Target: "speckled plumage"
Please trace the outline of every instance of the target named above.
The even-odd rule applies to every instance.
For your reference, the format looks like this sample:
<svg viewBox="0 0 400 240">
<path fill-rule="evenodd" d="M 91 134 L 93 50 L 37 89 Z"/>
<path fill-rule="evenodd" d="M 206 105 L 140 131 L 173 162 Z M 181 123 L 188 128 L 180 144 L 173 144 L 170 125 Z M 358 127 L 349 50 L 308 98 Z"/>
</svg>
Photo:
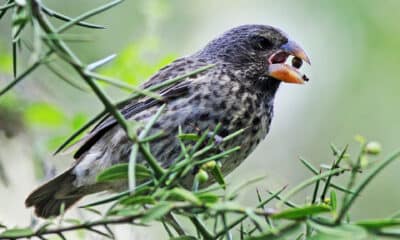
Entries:
<svg viewBox="0 0 400 240">
<path fill-rule="evenodd" d="M 272 115 L 272 99 L 265 100 L 262 94 L 258 94 L 245 85 L 233 74 L 227 73 L 217 65 L 216 69 L 200 74 L 194 78 L 188 79 L 182 84 L 188 85 L 184 96 L 168 100 L 166 109 L 154 126 L 149 135 L 162 130 L 165 136 L 151 143 L 152 154 L 167 168 L 180 152 L 180 147 L 177 140 L 178 126 L 181 126 L 183 132 L 190 133 L 203 132 L 207 129 L 214 129 L 217 123 L 222 122 L 222 127 L 218 134 L 223 137 L 245 127 L 244 133 L 227 143 L 222 147 L 227 148 L 241 145 L 241 152 L 230 157 L 228 162 L 223 162 L 222 167 L 224 173 L 228 173 L 240 164 L 254 148 L 267 134 Z M 95 176 L 103 169 L 117 163 L 128 161 L 131 145 L 121 127 L 115 125 L 102 136 L 91 148 L 77 157 L 79 162 L 74 169 L 74 173 L 77 177 L 74 183 L 77 187 L 94 183 Z M 161 103 L 134 115 L 132 119 L 145 123 L 157 110 Z M 138 157 L 138 162 L 143 162 L 142 156 Z"/>
<path fill-rule="evenodd" d="M 224 149 L 241 145 L 240 153 L 232 155 L 222 162 L 222 169 L 225 174 L 229 173 L 239 165 L 268 133 L 273 111 L 273 100 L 279 85 L 280 81 L 270 77 L 265 74 L 268 64 L 267 58 L 289 40 L 287 36 L 279 30 L 268 26 L 260 25 L 245 25 L 230 30 L 214 40 L 197 53 L 177 60 L 163 68 L 150 79 L 141 86 L 145 88 L 161 82 L 193 71 L 210 64 L 216 64 L 213 68 L 189 77 L 160 91 L 164 101 L 153 100 L 147 97 L 126 102 L 121 108 L 123 115 L 130 120 L 146 123 L 162 104 L 167 103 L 166 108 L 149 134 L 155 133 L 162 129 L 165 135 L 151 144 L 151 151 L 164 167 L 168 167 L 181 151 L 176 136 L 180 125 L 184 133 L 192 133 L 212 129 L 220 122 L 222 127 L 218 134 L 223 137 L 240 129 L 245 128 L 244 133 L 224 145 Z M 44 185 L 32 194 L 27 200 L 27 206 L 35 205 L 38 216 L 46 217 L 58 214 L 57 203 L 71 195 L 76 198 L 67 202 L 67 207 L 84 195 L 103 190 L 108 190 L 111 186 L 95 185 L 95 177 L 100 171 L 118 163 L 127 162 L 132 144 L 128 139 L 122 129 L 110 116 L 100 122 L 81 142 L 80 148 L 74 156 L 77 160 L 72 168 L 60 176 L 70 182 L 58 180 L 58 190 L 52 190 L 54 197 L 47 197 L 50 191 L 50 184 Z M 184 185 L 190 186 L 193 175 L 184 179 Z M 49 206 L 42 204 L 45 198 L 53 205 Z M 139 155 L 137 162 L 144 162 L 143 157 Z"/>
</svg>

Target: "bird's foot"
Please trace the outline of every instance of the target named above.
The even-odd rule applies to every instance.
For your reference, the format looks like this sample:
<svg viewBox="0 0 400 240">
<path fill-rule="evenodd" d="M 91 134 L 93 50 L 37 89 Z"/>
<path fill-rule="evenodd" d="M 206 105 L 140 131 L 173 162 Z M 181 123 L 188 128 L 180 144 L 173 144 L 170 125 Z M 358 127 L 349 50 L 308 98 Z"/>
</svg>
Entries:
<svg viewBox="0 0 400 240">
<path fill-rule="evenodd" d="M 224 150 L 222 146 L 223 140 L 224 138 L 221 136 L 211 131 L 207 133 L 207 136 L 209 140 L 213 142 L 215 146 L 219 151 L 223 152 Z"/>
</svg>

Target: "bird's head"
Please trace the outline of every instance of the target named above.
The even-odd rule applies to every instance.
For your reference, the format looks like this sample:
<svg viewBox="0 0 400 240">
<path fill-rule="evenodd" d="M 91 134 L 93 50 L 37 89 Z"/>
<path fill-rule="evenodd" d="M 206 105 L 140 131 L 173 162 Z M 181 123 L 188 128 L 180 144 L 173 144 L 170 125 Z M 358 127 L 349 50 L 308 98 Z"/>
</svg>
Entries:
<svg viewBox="0 0 400 240">
<path fill-rule="evenodd" d="M 233 71 L 247 78 L 260 79 L 267 81 L 269 79 L 274 81 L 278 80 L 289 83 L 303 83 L 309 79 L 298 70 L 304 61 L 310 64 L 310 60 L 302 48 L 295 42 L 289 38 L 287 34 L 276 28 L 265 25 L 244 25 L 229 30 L 206 45 L 197 55 L 209 61 L 229 65 Z M 293 56 L 292 64 L 285 63 L 290 56 Z"/>
</svg>

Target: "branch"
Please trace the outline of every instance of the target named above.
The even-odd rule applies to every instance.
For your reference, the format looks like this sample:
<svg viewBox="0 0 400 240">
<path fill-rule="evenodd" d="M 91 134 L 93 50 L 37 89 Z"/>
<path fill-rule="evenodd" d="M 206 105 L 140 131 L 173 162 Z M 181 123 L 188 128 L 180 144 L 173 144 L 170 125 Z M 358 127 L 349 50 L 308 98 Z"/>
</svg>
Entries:
<svg viewBox="0 0 400 240">
<path fill-rule="evenodd" d="M 46 230 L 40 229 L 34 232 L 35 233 L 26 234 L 22 234 L 17 236 L 11 237 L 4 237 L 0 236 L 0 240 L 3 239 L 18 239 L 36 237 L 42 237 L 46 235 L 56 234 L 59 235 L 68 232 L 76 230 L 85 229 L 89 231 L 93 231 L 93 227 L 100 226 L 105 226 L 119 224 L 133 224 L 133 221 L 142 217 L 144 213 L 139 213 L 141 214 L 133 215 L 126 217 L 114 219 L 104 219 L 96 221 L 90 222 L 85 223 L 72 226 Z"/>
</svg>

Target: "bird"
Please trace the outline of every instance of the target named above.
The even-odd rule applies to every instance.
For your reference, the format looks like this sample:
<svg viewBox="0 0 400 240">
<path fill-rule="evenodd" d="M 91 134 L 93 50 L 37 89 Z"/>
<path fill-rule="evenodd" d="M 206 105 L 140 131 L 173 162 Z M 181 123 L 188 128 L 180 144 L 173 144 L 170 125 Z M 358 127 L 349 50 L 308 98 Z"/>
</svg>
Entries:
<svg viewBox="0 0 400 240">
<path fill-rule="evenodd" d="M 226 142 L 223 147 L 240 146 L 240 151 L 227 158 L 221 160 L 221 172 L 226 175 L 239 166 L 265 137 L 269 131 L 273 113 L 274 98 L 278 89 L 282 82 L 289 83 L 304 84 L 309 78 L 299 70 L 303 62 L 310 64 L 310 60 L 303 48 L 280 29 L 272 26 L 260 24 L 246 24 L 228 30 L 206 44 L 203 48 L 191 55 L 179 58 L 161 69 L 140 86 L 142 90 L 171 79 L 192 72 L 200 68 L 212 65 L 213 66 L 201 72 L 188 76 L 181 81 L 166 87 L 157 92 L 163 99 L 157 99 L 145 96 L 127 101 L 117 108 L 128 121 L 146 123 L 157 112 L 161 105 L 165 104 L 165 108 L 150 130 L 149 135 L 162 131 L 164 134 L 150 144 L 151 151 L 162 167 L 168 168 L 178 156 L 181 150 L 177 136 L 179 128 L 184 133 L 203 132 L 209 129 L 213 129 L 220 123 L 221 127 L 217 135 L 222 138 L 243 128 L 242 134 Z M 78 142 L 77 150 L 74 155 L 75 160 L 69 169 L 40 186 L 29 195 L 25 201 L 26 207 L 34 207 L 37 217 L 47 218 L 59 216 L 62 203 L 66 210 L 86 195 L 104 191 L 119 191 L 128 183 L 112 184 L 96 183 L 96 176 L 102 171 L 116 164 L 128 162 L 132 142 L 118 122 L 109 114 Z M 194 180 L 193 173 L 182 180 L 184 185 L 190 186 L 190 182 Z M 136 161 L 141 164 L 145 161 L 143 156 L 139 154 Z M 292 57 L 292 65 L 288 62 Z"/>
</svg>

